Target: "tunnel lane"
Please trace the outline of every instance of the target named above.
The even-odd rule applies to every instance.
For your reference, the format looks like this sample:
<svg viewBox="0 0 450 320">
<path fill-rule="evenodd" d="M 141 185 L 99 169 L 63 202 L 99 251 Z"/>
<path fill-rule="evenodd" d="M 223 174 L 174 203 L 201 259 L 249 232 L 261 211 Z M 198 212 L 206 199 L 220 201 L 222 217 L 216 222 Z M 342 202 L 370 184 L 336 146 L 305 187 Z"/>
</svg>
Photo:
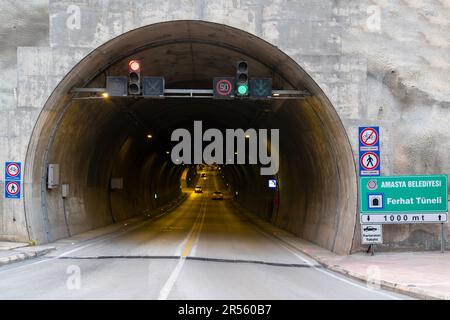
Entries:
<svg viewBox="0 0 450 320">
<path fill-rule="evenodd" d="M 376 290 L 324 270 L 314 261 L 284 244 L 258 228 L 235 210 L 227 193 L 223 201 L 211 199 L 211 192 L 226 189 L 216 173 L 208 171 L 206 179 L 200 179 L 199 183 L 203 188 L 203 193 L 198 194 L 191 192 L 183 203 L 174 211 L 153 221 L 141 223 L 127 230 L 71 250 L 62 249 L 38 261 L 28 261 L 0 269 L 0 299 L 99 299 L 104 298 L 111 299 L 128 298 L 141 299 L 395 299 L 407 297 L 381 290 Z M 73 270 L 78 270 L 79 280 L 77 284 Z"/>
</svg>

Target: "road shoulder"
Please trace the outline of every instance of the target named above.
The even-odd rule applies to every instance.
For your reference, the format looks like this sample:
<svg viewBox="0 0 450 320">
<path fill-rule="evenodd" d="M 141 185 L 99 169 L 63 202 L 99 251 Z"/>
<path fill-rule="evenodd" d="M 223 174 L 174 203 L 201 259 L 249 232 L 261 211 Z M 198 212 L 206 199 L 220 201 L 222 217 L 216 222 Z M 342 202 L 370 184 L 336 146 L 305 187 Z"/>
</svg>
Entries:
<svg viewBox="0 0 450 320">
<path fill-rule="evenodd" d="M 365 283 L 373 287 L 375 286 L 395 292 L 421 299 L 439 299 L 450 300 L 450 281 L 442 282 L 442 279 L 450 279 L 450 253 L 425 252 L 379 253 L 374 256 L 363 253 L 357 253 L 346 256 L 341 256 L 300 238 L 269 223 L 234 203 L 235 208 L 254 224 L 267 233 L 293 248 L 317 261 L 320 265 L 329 270 Z"/>
</svg>

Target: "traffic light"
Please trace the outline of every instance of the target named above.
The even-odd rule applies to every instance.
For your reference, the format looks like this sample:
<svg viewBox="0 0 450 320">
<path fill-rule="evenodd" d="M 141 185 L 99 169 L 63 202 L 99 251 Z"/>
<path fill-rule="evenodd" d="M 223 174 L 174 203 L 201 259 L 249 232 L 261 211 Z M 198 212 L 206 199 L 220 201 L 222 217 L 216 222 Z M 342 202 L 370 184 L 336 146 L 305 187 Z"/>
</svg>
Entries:
<svg viewBox="0 0 450 320">
<path fill-rule="evenodd" d="M 248 65 L 246 61 L 238 61 L 237 63 L 236 78 L 236 92 L 238 96 L 248 96 L 249 90 Z"/>
<path fill-rule="evenodd" d="M 129 94 L 133 95 L 137 95 L 141 94 L 141 78 L 140 74 L 141 70 L 141 65 L 139 60 L 130 60 L 128 64 L 129 73 L 128 90 Z"/>
</svg>

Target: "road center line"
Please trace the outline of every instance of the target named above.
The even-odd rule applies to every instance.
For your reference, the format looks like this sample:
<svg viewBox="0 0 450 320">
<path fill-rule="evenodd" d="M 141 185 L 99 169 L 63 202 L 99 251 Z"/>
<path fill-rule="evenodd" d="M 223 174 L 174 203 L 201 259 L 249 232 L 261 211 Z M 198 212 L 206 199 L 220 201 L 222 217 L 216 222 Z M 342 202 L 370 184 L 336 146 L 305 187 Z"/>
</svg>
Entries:
<svg viewBox="0 0 450 320">
<path fill-rule="evenodd" d="M 170 293 L 175 283 L 178 278 L 185 263 L 186 258 L 189 254 L 190 250 L 195 239 L 199 234 L 199 230 L 201 229 L 201 225 L 206 211 L 206 204 L 205 197 L 203 197 L 199 213 L 190 231 L 185 239 L 182 243 L 185 244 L 181 255 L 176 266 L 172 272 L 164 285 L 160 291 L 158 298 L 158 300 L 166 300 Z"/>
</svg>

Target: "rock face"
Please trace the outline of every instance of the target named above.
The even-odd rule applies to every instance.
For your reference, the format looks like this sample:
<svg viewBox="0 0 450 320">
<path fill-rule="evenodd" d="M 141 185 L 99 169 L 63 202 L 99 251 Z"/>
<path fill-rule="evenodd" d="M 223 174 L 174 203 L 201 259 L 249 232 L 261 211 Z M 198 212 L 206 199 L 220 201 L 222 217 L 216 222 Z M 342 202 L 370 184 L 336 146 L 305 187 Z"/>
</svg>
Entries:
<svg viewBox="0 0 450 320">
<path fill-rule="evenodd" d="M 8 161 L 25 161 L 34 125 L 47 99 L 64 76 L 91 51 L 110 40 L 128 31 L 154 23 L 175 20 L 202 20 L 228 25 L 251 33 L 273 44 L 292 58 L 314 79 L 330 100 L 340 117 L 345 128 L 357 162 L 357 129 L 363 125 L 379 125 L 381 129 L 381 169 L 383 175 L 450 173 L 450 2 L 445 0 L 435 1 L 410 0 L 406 1 L 352 1 L 224 0 L 217 1 L 187 0 L 153 1 L 144 0 L 130 1 L 54 1 L 32 0 L 22 1 L 2 0 L 0 6 L 0 129 L 0 169 Z M 385 248 L 435 249 L 439 247 L 439 227 L 435 225 L 416 225 L 398 226 L 390 225 L 385 227 Z M 12 201 L 0 198 L 0 238 L 19 241 L 29 239 L 29 226 L 26 218 L 23 199 Z M 358 249 L 358 231 L 356 231 L 354 250 Z"/>
</svg>

